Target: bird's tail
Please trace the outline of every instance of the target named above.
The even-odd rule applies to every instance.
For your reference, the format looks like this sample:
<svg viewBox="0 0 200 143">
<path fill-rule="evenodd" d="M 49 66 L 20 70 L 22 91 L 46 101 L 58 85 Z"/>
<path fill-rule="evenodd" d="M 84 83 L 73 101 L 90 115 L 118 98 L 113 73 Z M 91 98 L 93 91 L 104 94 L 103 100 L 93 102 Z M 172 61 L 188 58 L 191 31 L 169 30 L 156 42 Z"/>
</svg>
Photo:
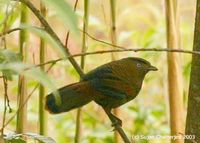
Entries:
<svg viewBox="0 0 200 143">
<path fill-rule="evenodd" d="M 59 95 L 61 97 L 57 98 L 56 98 L 54 94 L 52 93 L 46 96 L 46 107 L 45 107 L 50 113 L 55 114 L 63 112 L 67 112 L 71 110 L 82 106 L 92 101 L 92 95 L 89 94 L 93 94 L 90 91 L 91 88 L 88 82 L 86 81 L 81 81 L 83 82 L 78 82 L 58 89 Z M 58 104 L 59 102 L 55 101 L 57 100 L 60 99 L 62 103 Z"/>
</svg>

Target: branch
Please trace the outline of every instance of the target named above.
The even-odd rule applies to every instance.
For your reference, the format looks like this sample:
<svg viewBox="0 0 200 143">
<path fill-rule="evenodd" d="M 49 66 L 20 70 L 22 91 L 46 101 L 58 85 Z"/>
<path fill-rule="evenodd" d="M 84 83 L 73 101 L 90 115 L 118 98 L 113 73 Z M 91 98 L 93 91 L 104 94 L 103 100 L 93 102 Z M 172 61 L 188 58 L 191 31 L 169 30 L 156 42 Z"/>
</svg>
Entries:
<svg viewBox="0 0 200 143">
<path fill-rule="evenodd" d="M 115 125 L 115 130 L 117 130 L 117 132 L 118 132 L 125 143 L 131 143 L 128 138 L 124 131 L 123 130 L 120 125 Z"/>
<path fill-rule="evenodd" d="M 65 41 L 65 47 L 69 46 L 68 45 L 68 42 L 70 33 L 70 29 L 67 33 Z M 76 0 L 75 3 L 74 8 L 73 9 L 75 13 L 78 3 L 78 0 Z"/>
<path fill-rule="evenodd" d="M 71 63 L 78 73 L 79 73 L 79 74 L 81 78 L 84 74 L 82 70 L 75 60 L 71 55 L 69 51 L 62 42 L 57 35 L 53 30 L 46 20 L 42 15 L 38 9 L 28 0 L 12 0 L 14 1 L 18 1 L 25 4 L 35 15 L 37 17 L 44 27 L 45 31 L 53 38 L 58 45 L 64 49 L 68 57 L 69 55 L 69 58 L 68 58 Z"/>
<path fill-rule="evenodd" d="M 148 49 L 143 49 L 140 48 L 136 49 L 127 49 L 119 50 L 121 49 L 111 50 L 106 50 L 91 52 L 77 54 L 71 55 L 71 57 L 76 57 L 89 55 L 102 54 L 106 53 L 119 52 L 126 52 L 130 51 L 135 52 L 146 52 L 150 51 L 155 52 L 176 52 L 188 54 L 192 54 L 199 55 L 200 57 L 200 52 L 198 51 L 183 50 L 177 49 L 169 49 L 165 48 L 161 49 L 156 48 Z M 60 58 L 59 59 L 53 60 L 51 60 L 42 64 L 39 64 L 34 67 L 39 67 L 45 65 L 53 63 L 56 63 L 60 61 L 64 60 L 66 59 Z M 65 58 L 69 58 L 69 56 L 67 57 Z M 25 70 L 31 69 L 29 68 Z"/>
<path fill-rule="evenodd" d="M 5 36 L 3 35 L 9 34 L 16 31 L 21 30 L 23 29 L 21 28 L 15 28 L 13 29 L 12 29 L 5 31 L 1 33 L 0 32 L 0 37 Z"/>
<path fill-rule="evenodd" d="M 79 30 L 84 33 L 90 38 L 91 38 L 91 39 L 104 44 L 114 47 L 121 49 L 127 49 L 125 47 L 113 44 L 112 44 L 108 42 L 106 42 L 102 40 L 100 40 L 94 37 L 88 33 L 80 29 Z"/>
<path fill-rule="evenodd" d="M 110 50 L 106 50 L 91 52 L 83 53 L 72 55 L 67 56 L 66 59 L 74 57 L 89 55 L 101 54 L 115 52 L 126 52 L 130 51 L 137 52 L 146 52 L 150 51 L 155 52 L 176 52 L 188 54 L 200 55 L 200 52 L 198 51 L 185 50 L 177 49 L 160 48 L 149 48 L 145 49 L 143 48 L 139 48 L 131 49 L 133 48 L 127 49 L 125 47 L 117 45 L 112 44 L 95 38 L 89 34 L 85 32 L 88 37 L 89 37 L 94 40 L 107 45 L 119 48 L 121 49 Z M 11 29 L 2 33 L 0 33 L 0 37 L 4 35 L 9 34 L 15 31 L 20 30 L 22 29 L 20 28 L 13 28 L 15 29 Z M 56 60 L 52 60 L 50 63 L 57 62 L 65 59 L 58 59 Z M 47 64 L 49 64 L 49 63 L 48 61 Z M 80 30 L 80 31 L 84 32 L 81 30 Z M 46 64 L 45 62 L 44 64 Z"/>
</svg>

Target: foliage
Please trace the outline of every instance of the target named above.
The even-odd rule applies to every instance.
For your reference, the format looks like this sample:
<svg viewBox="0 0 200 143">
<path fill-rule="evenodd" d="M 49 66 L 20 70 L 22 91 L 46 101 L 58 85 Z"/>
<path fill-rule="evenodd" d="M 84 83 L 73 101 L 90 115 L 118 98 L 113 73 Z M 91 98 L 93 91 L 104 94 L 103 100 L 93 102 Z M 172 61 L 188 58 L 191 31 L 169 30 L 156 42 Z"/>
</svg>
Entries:
<svg viewBox="0 0 200 143">
<path fill-rule="evenodd" d="M 3 138 L 9 143 L 26 143 L 26 141 L 21 137 L 27 137 L 41 142 L 42 143 L 56 143 L 52 138 L 39 135 L 40 134 L 32 133 L 26 133 L 22 134 L 9 134 Z"/>
<path fill-rule="evenodd" d="M 15 53 L 10 50 L 6 49 L 1 49 L 0 52 L 0 64 L 3 65 L 14 62 L 18 62 L 16 61 L 20 62 L 21 60 L 20 55 Z M 5 77 L 9 80 L 12 80 L 12 75 L 17 73 L 14 72 L 14 71 L 7 69 L 3 69 L 3 68 L 1 69 L 4 76 L 7 76 Z"/>
</svg>

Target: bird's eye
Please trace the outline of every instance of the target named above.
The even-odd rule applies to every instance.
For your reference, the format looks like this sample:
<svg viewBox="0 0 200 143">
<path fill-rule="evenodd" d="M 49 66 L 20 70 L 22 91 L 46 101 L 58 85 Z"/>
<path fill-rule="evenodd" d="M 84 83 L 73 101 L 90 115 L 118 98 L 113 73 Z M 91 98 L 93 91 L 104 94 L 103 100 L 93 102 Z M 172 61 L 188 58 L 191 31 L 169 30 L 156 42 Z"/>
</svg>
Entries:
<svg viewBox="0 0 200 143">
<path fill-rule="evenodd" d="M 137 67 L 141 67 L 142 65 L 139 63 L 137 63 Z"/>
</svg>

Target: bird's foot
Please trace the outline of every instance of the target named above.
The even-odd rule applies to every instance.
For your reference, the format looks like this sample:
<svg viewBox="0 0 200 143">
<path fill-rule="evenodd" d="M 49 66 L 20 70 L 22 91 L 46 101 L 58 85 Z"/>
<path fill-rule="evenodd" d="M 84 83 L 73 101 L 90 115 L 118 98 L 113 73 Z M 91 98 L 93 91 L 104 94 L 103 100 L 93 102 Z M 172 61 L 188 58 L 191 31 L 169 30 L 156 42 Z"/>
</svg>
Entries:
<svg viewBox="0 0 200 143">
<path fill-rule="evenodd" d="M 114 122 L 113 121 L 111 126 L 113 127 L 120 126 L 121 128 L 122 124 L 122 121 L 120 119 L 116 118 Z"/>
</svg>

